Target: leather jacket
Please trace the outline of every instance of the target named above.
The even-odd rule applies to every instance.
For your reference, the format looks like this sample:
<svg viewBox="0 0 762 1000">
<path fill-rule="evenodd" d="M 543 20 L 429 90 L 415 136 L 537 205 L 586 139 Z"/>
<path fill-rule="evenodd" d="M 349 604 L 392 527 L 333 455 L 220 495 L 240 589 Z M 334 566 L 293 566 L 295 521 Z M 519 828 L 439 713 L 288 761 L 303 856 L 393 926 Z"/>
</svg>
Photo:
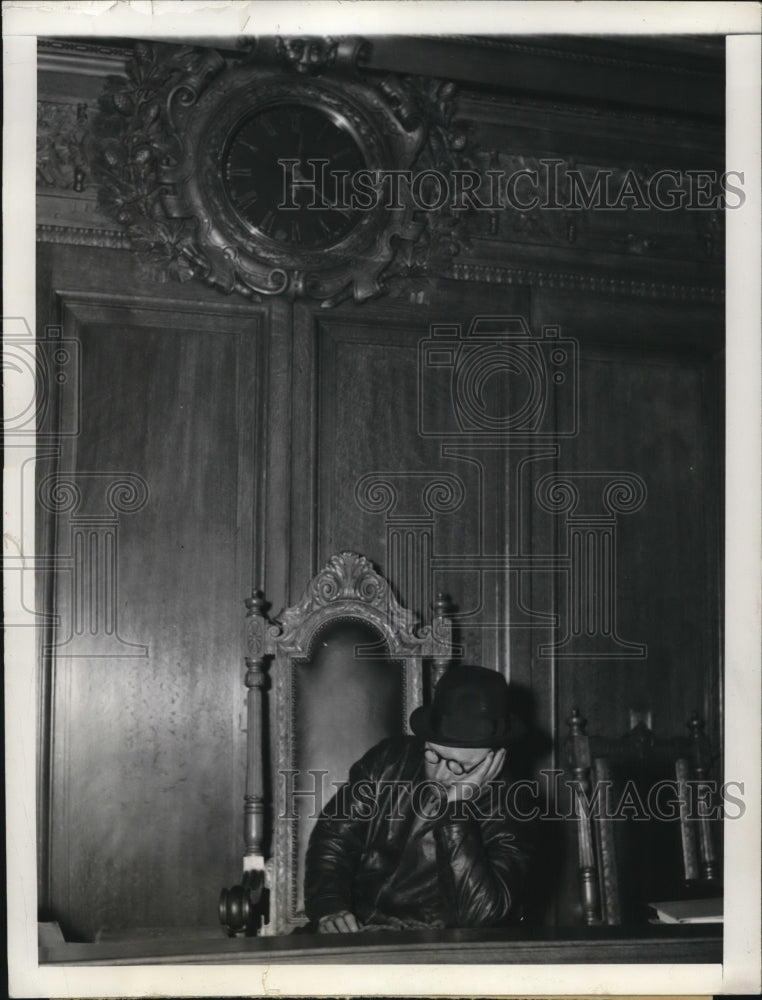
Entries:
<svg viewBox="0 0 762 1000">
<path fill-rule="evenodd" d="M 384 925 L 470 927 L 515 923 L 521 916 L 520 900 L 530 859 L 527 824 L 505 816 L 485 789 L 473 804 L 448 804 L 442 800 L 435 819 L 422 819 L 420 805 L 425 782 L 423 742 L 411 736 L 383 740 L 350 769 L 349 778 L 322 812 L 311 835 L 306 859 L 305 908 L 311 922 L 345 909 L 353 912 L 361 924 Z"/>
</svg>

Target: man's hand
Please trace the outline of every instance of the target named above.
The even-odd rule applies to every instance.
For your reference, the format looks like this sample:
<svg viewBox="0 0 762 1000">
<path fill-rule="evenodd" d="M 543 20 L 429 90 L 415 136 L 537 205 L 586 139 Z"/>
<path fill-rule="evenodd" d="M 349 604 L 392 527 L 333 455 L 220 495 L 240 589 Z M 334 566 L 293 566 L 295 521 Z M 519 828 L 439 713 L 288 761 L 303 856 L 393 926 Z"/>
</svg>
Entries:
<svg viewBox="0 0 762 1000">
<path fill-rule="evenodd" d="M 351 911 L 345 910 L 333 914 L 329 914 L 320 918 L 318 922 L 318 933 L 348 933 L 360 931 L 360 926 L 355 916 Z"/>
<path fill-rule="evenodd" d="M 477 798 L 481 789 L 496 777 L 501 771 L 505 757 L 505 748 L 496 751 L 490 750 L 480 764 L 470 773 L 460 776 L 450 774 L 447 786 L 447 803 L 465 801 Z"/>
</svg>

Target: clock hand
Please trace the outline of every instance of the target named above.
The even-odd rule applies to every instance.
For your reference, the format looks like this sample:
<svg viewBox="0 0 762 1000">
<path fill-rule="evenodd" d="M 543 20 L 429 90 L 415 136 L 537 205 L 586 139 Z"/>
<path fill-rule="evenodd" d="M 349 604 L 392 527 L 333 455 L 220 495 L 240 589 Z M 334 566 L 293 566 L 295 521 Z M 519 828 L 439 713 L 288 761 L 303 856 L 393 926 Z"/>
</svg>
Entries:
<svg viewBox="0 0 762 1000">
<path fill-rule="evenodd" d="M 314 181 L 310 182 L 314 187 L 316 192 L 319 197 L 322 204 L 319 207 L 323 209 L 329 209 L 338 212 L 347 219 L 352 213 L 347 208 L 334 198 L 333 201 L 327 198 L 321 184 L 318 182 L 316 177 Z"/>
<path fill-rule="evenodd" d="M 321 205 L 316 205 L 317 208 L 322 208 L 333 207 L 332 203 L 326 198 L 325 193 L 318 179 L 317 171 L 313 168 L 313 179 L 308 179 L 303 175 L 300 164 L 293 165 L 292 176 L 293 181 L 299 182 L 300 186 L 297 190 L 292 189 L 292 199 L 296 193 L 296 190 L 303 191 L 302 184 L 308 184 L 313 190 L 313 198 L 316 194 L 322 203 Z"/>
</svg>

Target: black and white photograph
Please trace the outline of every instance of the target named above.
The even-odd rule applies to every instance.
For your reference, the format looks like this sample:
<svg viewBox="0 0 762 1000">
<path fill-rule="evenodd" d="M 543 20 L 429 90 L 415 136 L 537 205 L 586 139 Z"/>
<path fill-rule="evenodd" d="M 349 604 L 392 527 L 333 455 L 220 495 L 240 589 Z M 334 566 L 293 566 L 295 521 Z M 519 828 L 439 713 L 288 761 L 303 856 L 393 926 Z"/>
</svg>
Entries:
<svg viewBox="0 0 762 1000">
<path fill-rule="evenodd" d="M 759 394 L 759 9 L 756 4 L 164 3 L 5 3 L 4 259 L 6 760 L 10 987 L 12 996 L 351 995 L 756 992 L 760 968 Z"/>
</svg>

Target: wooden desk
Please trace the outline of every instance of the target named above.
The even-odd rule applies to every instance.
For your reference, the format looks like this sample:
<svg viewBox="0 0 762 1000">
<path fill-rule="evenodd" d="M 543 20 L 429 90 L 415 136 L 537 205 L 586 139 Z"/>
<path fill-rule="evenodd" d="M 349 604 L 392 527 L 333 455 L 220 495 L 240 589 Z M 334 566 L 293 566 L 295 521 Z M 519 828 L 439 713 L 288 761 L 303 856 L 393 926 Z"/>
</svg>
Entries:
<svg viewBox="0 0 762 1000">
<path fill-rule="evenodd" d="M 620 928 L 542 930 L 530 933 L 523 929 L 466 929 L 462 930 L 364 933 L 348 935 L 296 935 L 268 938 L 226 938 L 221 931 L 182 936 L 180 930 L 174 937 L 131 939 L 104 941 L 90 944 L 48 943 L 40 946 L 39 965 L 254 964 L 258 963 L 323 964 L 455 963 L 459 964 L 718 963 L 722 961 L 722 925 L 717 925 L 647 926 L 633 931 Z"/>
</svg>

